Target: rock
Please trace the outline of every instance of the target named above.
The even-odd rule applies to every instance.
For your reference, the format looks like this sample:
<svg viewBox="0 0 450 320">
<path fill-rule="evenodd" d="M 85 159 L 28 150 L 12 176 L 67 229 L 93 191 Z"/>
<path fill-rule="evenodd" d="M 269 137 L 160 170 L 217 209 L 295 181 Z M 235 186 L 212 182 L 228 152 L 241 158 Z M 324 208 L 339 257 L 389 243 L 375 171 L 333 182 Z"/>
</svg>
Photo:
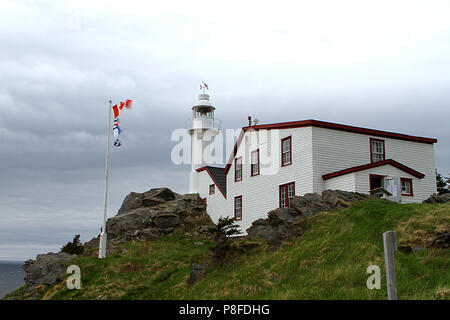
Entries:
<svg viewBox="0 0 450 320">
<path fill-rule="evenodd" d="M 424 246 L 436 248 L 446 249 L 450 248 L 450 233 L 449 231 L 445 231 L 443 232 L 437 233 L 435 237 L 430 241 L 428 241 Z"/>
<path fill-rule="evenodd" d="M 142 205 L 145 206 L 149 207 L 157 205 L 164 203 L 168 201 L 175 200 L 176 197 L 174 193 L 170 189 L 166 188 L 155 188 L 157 189 L 152 189 L 144 193 L 143 194 Z"/>
<path fill-rule="evenodd" d="M 215 232 L 217 228 L 212 222 L 211 224 L 203 225 L 198 226 L 196 229 L 200 234 L 211 234 Z"/>
<path fill-rule="evenodd" d="M 201 234 L 213 233 L 215 225 L 209 216 L 206 211 L 206 205 L 202 200 L 198 194 L 179 195 L 166 188 L 155 188 L 141 194 L 133 192 L 126 196 L 120 209 L 117 215 L 107 220 L 107 228 L 108 240 L 114 239 L 139 240 L 148 240 L 155 239 L 162 235 L 172 233 L 176 228 L 185 230 L 194 236 Z M 201 228 L 195 231 L 191 230 L 195 228 Z"/>
<path fill-rule="evenodd" d="M 143 195 L 139 193 L 132 192 L 126 196 L 119 210 L 118 211 L 118 215 L 120 215 L 124 213 L 134 209 L 139 208 L 142 204 Z"/>
<path fill-rule="evenodd" d="M 200 198 L 201 201 L 201 199 L 197 193 L 192 193 L 190 194 L 186 194 L 181 196 L 182 199 L 185 200 L 191 201 L 194 200 L 194 201 Z"/>
<path fill-rule="evenodd" d="M 251 227 L 246 230 L 250 237 L 260 237 L 267 240 L 271 244 L 278 245 L 283 241 L 295 236 L 302 235 L 303 231 L 300 227 L 296 225 L 296 222 L 304 218 L 323 211 L 334 210 L 341 210 L 351 205 L 352 202 L 367 199 L 368 195 L 353 192 L 349 192 L 337 190 L 324 190 L 321 195 L 317 193 L 308 193 L 302 196 L 294 196 L 291 200 L 288 208 L 280 208 L 270 211 L 267 219 L 259 219 L 253 222 Z"/>
<path fill-rule="evenodd" d="M 428 199 L 427 199 L 422 202 L 424 203 L 443 203 L 450 202 L 450 193 L 445 193 L 441 195 L 432 194 Z"/>
<path fill-rule="evenodd" d="M 398 251 L 405 253 L 412 253 L 414 251 L 412 247 L 408 245 L 399 245 L 397 249 L 398 249 Z"/>
<path fill-rule="evenodd" d="M 247 230 L 249 237 L 253 238 L 257 238 L 257 237 L 265 239 L 270 243 L 268 244 L 276 245 L 280 244 L 284 240 L 286 240 L 294 236 L 299 236 L 303 234 L 303 230 L 299 226 L 295 226 L 294 224 L 283 221 L 279 219 L 273 220 L 271 222 L 267 221 L 263 224 L 259 221 L 256 225 L 254 224 L 249 228 Z"/>
<path fill-rule="evenodd" d="M 66 269 L 63 265 L 76 258 L 77 256 L 63 252 L 61 253 L 56 253 L 38 254 L 36 260 L 27 260 L 23 266 L 26 273 L 25 282 L 26 287 L 25 291 L 29 292 L 39 285 L 53 285 L 62 275 L 66 273 Z"/>
<path fill-rule="evenodd" d="M 166 202 L 165 200 L 160 198 L 154 197 L 147 197 L 142 200 L 142 204 L 147 207 L 151 207 L 154 206 L 159 205 Z"/>
<path fill-rule="evenodd" d="M 270 278 L 271 281 L 273 282 L 277 282 L 281 281 L 281 277 L 277 274 L 273 274 Z"/>
<path fill-rule="evenodd" d="M 178 226 L 180 223 L 180 216 L 174 213 L 164 212 L 162 213 L 157 213 L 152 222 L 154 226 L 158 227 L 162 229 L 171 228 Z"/>
<path fill-rule="evenodd" d="M 139 240 L 143 241 L 157 239 L 161 234 L 161 233 L 160 229 L 156 228 L 147 228 L 145 229 L 137 230 L 133 231 L 129 231 L 125 236 L 127 240 Z"/>
<path fill-rule="evenodd" d="M 107 220 L 107 224 L 106 228 L 108 236 L 108 238 L 116 238 L 130 230 L 135 231 L 135 230 L 144 229 L 148 228 L 152 226 L 152 219 L 156 216 L 157 212 L 151 208 L 142 208 L 134 209 L 124 214 L 115 216 Z"/>
<path fill-rule="evenodd" d="M 204 276 L 205 270 L 210 266 L 206 265 L 202 265 L 195 263 L 193 263 L 193 268 L 186 282 L 190 286 L 194 285 L 197 282 Z"/>
<path fill-rule="evenodd" d="M 339 209 L 337 210 L 343 209 L 349 206 L 352 202 L 366 199 L 369 197 L 366 195 L 354 192 L 349 192 L 337 190 L 326 190 L 322 192 L 322 201 L 326 204 L 332 209 Z"/>
</svg>

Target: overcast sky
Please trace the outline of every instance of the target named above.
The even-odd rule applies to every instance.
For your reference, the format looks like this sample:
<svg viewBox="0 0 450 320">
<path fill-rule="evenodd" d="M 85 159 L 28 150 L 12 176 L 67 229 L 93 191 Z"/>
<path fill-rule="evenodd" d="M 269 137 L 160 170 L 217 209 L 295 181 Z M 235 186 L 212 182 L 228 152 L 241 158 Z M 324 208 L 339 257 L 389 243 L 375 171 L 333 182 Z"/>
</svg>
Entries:
<svg viewBox="0 0 450 320">
<path fill-rule="evenodd" d="M 133 109 L 121 113 L 122 147 L 113 149 L 111 155 L 109 216 L 115 215 L 124 197 L 131 191 L 142 192 L 154 187 L 167 186 L 180 193 L 187 193 L 189 166 L 172 164 L 169 153 L 176 143 L 169 140 L 172 130 L 186 126 L 202 80 L 209 84 L 211 97 L 223 128 L 238 128 L 247 124 L 247 114 L 256 117 L 263 123 L 315 119 L 435 138 L 436 167 L 443 174 L 450 174 L 450 1 L 192 1 L 32 1 L 16 0 L 1 2 L 0 41 L 0 260 L 24 260 L 49 251 L 56 251 L 80 232 L 83 243 L 97 235 L 102 222 L 108 99 L 116 103 L 127 98 L 134 99 Z"/>
</svg>

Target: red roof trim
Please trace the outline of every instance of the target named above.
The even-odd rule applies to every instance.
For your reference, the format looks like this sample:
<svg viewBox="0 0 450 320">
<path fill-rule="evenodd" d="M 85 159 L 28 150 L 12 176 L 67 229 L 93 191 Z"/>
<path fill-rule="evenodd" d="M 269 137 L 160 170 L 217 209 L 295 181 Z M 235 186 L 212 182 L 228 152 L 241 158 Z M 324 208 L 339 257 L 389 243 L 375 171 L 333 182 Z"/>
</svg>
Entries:
<svg viewBox="0 0 450 320">
<path fill-rule="evenodd" d="M 346 174 L 364 170 L 385 165 L 391 165 L 416 177 L 421 179 L 425 177 L 425 175 L 402 164 L 398 162 L 391 159 L 386 160 L 382 161 L 354 167 L 327 174 L 322 176 L 323 180 L 325 180 Z"/>
<path fill-rule="evenodd" d="M 215 180 L 210 172 L 206 166 L 196 169 L 197 172 L 200 172 L 206 170 L 216 186 L 217 186 L 220 191 L 225 198 L 226 200 L 226 196 L 225 194 L 222 190 L 219 185 Z"/>
<path fill-rule="evenodd" d="M 232 163 L 234 160 L 237 153 L 238 148 L 243 138 L 245 131 L 249 128 L 247 127 L 243 127 L 241 131 L 239 136 L 236 142 L 232 152 L 226 166 L 225 167 L 224 173 L 227 174 L 230 168 Z"/>
<path fill-rule="evenodd" d="M 310 119 L 312 120 L 307 120 L 288 122 L 243 127 L 236 143 L 233 151 L 225 167 L 225 174 L 227 174 L 244 134 L 249 129 L 257 130 L 264 129 L 283 129 L 292 128 L 313 126 L 356 133 L 370 135 L 380 137 L 384 137 L 402 140 L 432 144 L 437 143 L 437 139 L 416 136 L 379 130 L 365 128 L 321 121 Z"/>
</svg>

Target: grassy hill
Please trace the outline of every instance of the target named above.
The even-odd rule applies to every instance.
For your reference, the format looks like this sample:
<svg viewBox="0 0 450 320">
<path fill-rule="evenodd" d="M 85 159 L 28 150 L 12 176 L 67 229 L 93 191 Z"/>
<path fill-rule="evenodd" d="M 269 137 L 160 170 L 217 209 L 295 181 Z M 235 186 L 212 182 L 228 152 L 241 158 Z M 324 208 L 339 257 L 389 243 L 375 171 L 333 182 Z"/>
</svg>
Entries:
<svg viewBox="0 0 450 320">
<path fill-rule="evenodd" d="M 50 287 L 41 287 L 41 299 L 387 299 L 382 234 L 388 230 L 396 230 L 399 244 L 419 244 L 433 236 L 437 231 L 448 230 L 450 226 L 450 204 L 398 204 L 387 201 L 371 199 L 354 205 L 346 210 L 325 212 L 302 220 L 301 225 L 305 231 L 304 236 L 285 243 L 275 251 L 263 242 L 257 248 L 238 254 L 226 264 L 208 269 L 204 277 L 192 287 L 185 284 L 194 263 L 202 263 L 210 258 L 211 241 L 189 238 L 179 233 L 156 241 L 125 243 L 122 252 L 109 256 L 103 260 L 92 257 L 79 257 L 75 263 L 81 267 L 82 290 L 68 290 L 63 282 Z M 395 252 L 398 299 L 450 299 L 450 251 L 443 249 L 425 248 L 414 253 Z M 366 268 L 372 264 L 378 265 L 382 271 L 381 290 L 368 290 L 366 286 Z M 23 287 L 8 296 L 25 297 Z"/>
</svg>

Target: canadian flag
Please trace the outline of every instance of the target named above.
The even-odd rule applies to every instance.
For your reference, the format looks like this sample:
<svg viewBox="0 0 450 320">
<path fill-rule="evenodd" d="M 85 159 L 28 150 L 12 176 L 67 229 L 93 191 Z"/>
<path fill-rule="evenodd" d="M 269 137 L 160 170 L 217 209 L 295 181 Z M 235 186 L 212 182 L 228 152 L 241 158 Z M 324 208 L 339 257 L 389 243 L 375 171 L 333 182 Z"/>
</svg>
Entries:
<svg viewBox="0 0 450 320">
<path fill-rule="evenodd" d="M 124 107 L 128 109 L 131 109 L 132 104 L 132 100 L 128 99 L 124 101 L 126 102 L 120 102 L 119 105 L 113 105 L 112 109 L 114 113 L 114 123 L 113 127 L 114 141 L 114 146 L 117 147 L 121 146 L 121 141 L 120 143 L 119 137 L 121 130 L 119 126 L 119 120 L 118 118 L 120 113 L 123 109 Z"/>
<path fill-rule="evenodd" d="M 132 104 L 132 100 L 128 99 L 124 102 L 120 102 L 119 105 L 120 106 L 116 105 L 115 104 L 112 108 L 114 113 L 114 118 L 116 118 L 118 117 L 121 110 L 123 110 L 124 107 L 128 109 L 131 109 Z"/>
<path fill-rule="evenodd" d="M 127 99 L 125 102 L 120 102 L 119 110 L 120 109 L 121 111 L 124 107 L 128 109 L 131 109 L 132 104 L 132 100 Z"/>
</svg>

